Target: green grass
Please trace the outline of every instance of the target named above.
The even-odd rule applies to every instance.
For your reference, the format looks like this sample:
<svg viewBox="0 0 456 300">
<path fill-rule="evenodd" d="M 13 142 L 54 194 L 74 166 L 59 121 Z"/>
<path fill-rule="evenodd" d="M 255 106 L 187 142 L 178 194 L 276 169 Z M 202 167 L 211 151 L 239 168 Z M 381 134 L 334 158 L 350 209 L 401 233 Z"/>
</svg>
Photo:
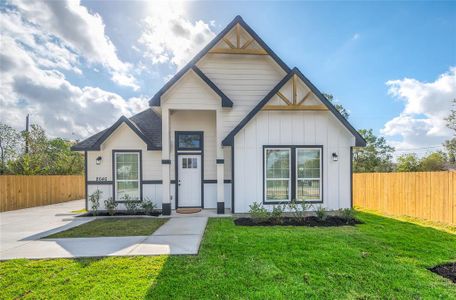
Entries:
<svg viewBox="0 0 456 300">
<path fill-rule="evenodd" d="M 46 238 L 67 238 L 90 237 L 105 237 L 128 236 L 144 236 L 152 234 L 157 229 L 167 221 L 167 219 L 145 218 L 109 218 L 107 219 L 98 219 L 64 231 L 45 237 Z"/>
<path fill-rule="evenodd" d="M 456 285 L 426 269 L 437 264 L 456 260 L 456 236 L 442 231 L 360 212 L 359 217 L 366 223 L 355 227 L 322 228 L 294 227 L 239 227 L 234 225 L 231 219 L 210 219 L 200 251 L 198 256 L 125 257 L 96 259 L 22 260 L 7 261 L 0 264 L 0 297 L 16 298 L 102 299 L 107 298 L 206 299 L 210 298 L 235 299 L 456 299 Z"/>
</svg>

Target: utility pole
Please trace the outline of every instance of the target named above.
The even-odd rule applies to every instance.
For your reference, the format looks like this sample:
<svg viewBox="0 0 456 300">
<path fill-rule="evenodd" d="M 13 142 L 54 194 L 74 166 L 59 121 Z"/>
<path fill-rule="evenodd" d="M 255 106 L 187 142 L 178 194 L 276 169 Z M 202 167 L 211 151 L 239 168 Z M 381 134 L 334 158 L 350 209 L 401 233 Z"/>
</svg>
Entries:
<svg viewBox="0 0 456 300">
<path fill-rule="evenodd" d="M 26 119 L 26 127 L 25 144 L 25 153 L 27 154 L 29 151 L 28 138 L 29 140 L 29 114 L 27 114 Z"/>
</svg>

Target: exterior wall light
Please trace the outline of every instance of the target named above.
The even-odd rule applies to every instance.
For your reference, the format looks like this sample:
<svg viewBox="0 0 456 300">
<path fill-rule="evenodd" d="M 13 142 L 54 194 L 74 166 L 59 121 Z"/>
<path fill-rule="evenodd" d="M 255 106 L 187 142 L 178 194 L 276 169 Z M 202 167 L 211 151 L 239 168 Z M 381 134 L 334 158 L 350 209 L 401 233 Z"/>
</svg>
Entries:
<svg viewBox="0 0 456 300">
<path fill-rule="evenodd" d="M 100 156 L 99 155 L 96 159 L 96 165 L 100 165 L 102 161 L 102 157 Z"/>
<path fill-rule="evenodd" d="M 337 162 L 338 161 L 338 157 L 337 153 L 333 152 L 335 153 L 332 153 L 332 157 L 333 161 Z"/>
</svg>

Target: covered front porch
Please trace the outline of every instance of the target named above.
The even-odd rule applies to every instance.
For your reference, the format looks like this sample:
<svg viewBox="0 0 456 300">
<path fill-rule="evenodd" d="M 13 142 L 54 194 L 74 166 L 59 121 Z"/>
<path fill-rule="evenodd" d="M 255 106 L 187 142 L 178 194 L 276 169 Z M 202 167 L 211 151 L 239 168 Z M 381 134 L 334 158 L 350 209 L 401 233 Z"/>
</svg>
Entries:
<svg viewBox="0 0 456 300">
<path fill-rule="evenodd" d="M 164 216 L 175 215 L 182 215 L 175 211 L 180 208 L 199 208 L 204 210 L 199 214 L 208 214 L 212 213 L 225 214 L 225 208 L 231 208 L 231 147 L 222 147 L 223 133 L 223 123 L 221 110 L 218 106 L 212 107 L 178 109 L 164 105 L 161 110 L 162 124 L 162 188 L 162 211 Z"/>
</svg>

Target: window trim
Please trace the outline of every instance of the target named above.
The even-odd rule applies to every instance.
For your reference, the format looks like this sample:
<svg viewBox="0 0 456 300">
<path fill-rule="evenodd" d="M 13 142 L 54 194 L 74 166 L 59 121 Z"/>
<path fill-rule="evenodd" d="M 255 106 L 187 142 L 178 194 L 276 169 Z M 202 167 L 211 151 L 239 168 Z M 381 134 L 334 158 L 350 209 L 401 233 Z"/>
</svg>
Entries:
<svg viewBox="0 0 456 300">
<path fill-rule="evenodd" d="M 292 149 L 291 149 L 287 147 L 263 147 L 263 198 L 263 202 L 271 204 L 272 203 L 278 203 L 289 202 L 291 201 L 293 184 L 292 183 L 293 179 L 292 166 Z M 266 199 L 267 193 L 266 191 L 267 187 L 267 180 L 286 180 L 285 178 L 275 179 L 267 179 L 267 169 L 266 158 L 267 160 L 266 152 L 269 150 L 288 150 L 289 156 L 289 168 L 288 187 L 289 191 L 288 195 L 288 199 L 278 200 L 268 200 Z"/>
<path fill-rule="evenodd" d="M 127 149 L 129 150 L 115 149 L 117 150 L 112 150 L 112 176 L 113 180 L 112 191 L 112 196 L 113 200 L 119 203 L 123 203 L 125 201 L 121 200 L 117 200 L 117 184 L 116 163 L 116 154 L 121 153 L 137 153 L 138 155 L 139 178 L 138 180 L 139 188 L 139 199 L 135 201 L 141 201 L 143 198 L 143 189 L 142 184 L 143 180 L 142 169 L 142 150 L 133 150 Z"/>
<path fill-rule="evenodd" d="M 323 203 L 322 199 L 323 187 L 322 183 L 323 181 L 323 148 L 321 147 L 296 146 L 294 150 L 295 152 L 295 184 L 295 197 L 297 197 L 298 180 L 316 180 L 318 178 L 302 178 L 300 179 L 298 176 L 298 150 L 303 149 L 318 149 L 320 154 L 319 177 L 318 179 L 320 183 L 319 188 L 320 196 L 319 200 L 308 200 L 304 201 L 304 202 L 309 203 Z M 302 202 L 302 201 L 297 200 L 297 202 Z"/>
<path fill-rule="evenodd" d="M 270 205 L 287 203 L 291 202 L 291 199 L 296 199 L 297 176 L 297 172 L 296 168 L 297 164 L 296 159 L 296 149 L 307 148 L 311 149 L 314 148 L 320 148 L 320 200 L 318 201 L 312 200 L 304 201 L 306 203 L 311 203 L 320 204 L 324 203 L 324 158 L 325 154 L 324 150 L 323 145 L 263 145 L 263 173 L 262 171 L 263 190 L 262 201 L 263 205 Z M 291 153 L 290 161 L 291 167 L 290 171 L 291 188 L 290 199 L 282 201 L 266 201 L 266 171 L 265 158 L 266 149 L 272 149 L 276 148 L 281 149 L 286 148 L 290 149 Z M 303 201 L 295 201 L 298 203 L 302 203 Z"/>
</svg>

